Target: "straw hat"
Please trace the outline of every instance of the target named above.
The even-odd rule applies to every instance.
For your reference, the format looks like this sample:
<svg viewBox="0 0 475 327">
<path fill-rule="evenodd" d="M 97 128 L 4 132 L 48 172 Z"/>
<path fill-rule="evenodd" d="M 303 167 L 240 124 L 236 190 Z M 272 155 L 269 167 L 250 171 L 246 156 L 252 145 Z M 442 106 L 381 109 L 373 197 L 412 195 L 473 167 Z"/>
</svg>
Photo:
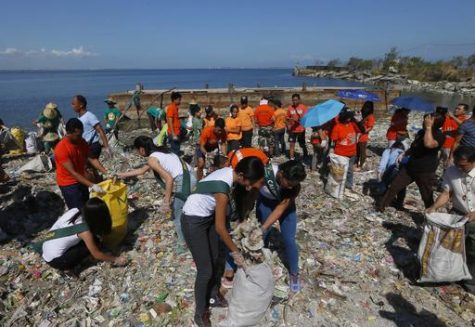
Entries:
<svg viewBox="0 0 475 327">
<path fill-rule="evenodd" d="M 56 118 L 57 114 L 57 110 L 55 108 L 49 107 L 47 106 L 50 104 L 48 104 L 43 111 L 43 115 L 47 118 L 49 119 L 53 119 Z"/>
<path fill-rule="evenodd" d="M 47 133 L 43 138 L 43 141 L 48 142 L 54 142 L 58 140 L 59 140 L 59 138 L 58 134 L 53 132 L 51 132 Z"/>
<path fill-rule="evenodd" d="M 47 109 L 47 108 L 56 110 L 58 108 L 57 104 L 51 102 L 49 103 L 45 106 L 45 109 Z"/>
<path fill-rule="evenodd" d="M 111 98 L 106 98 L 108 99 L 104 100 L 105 103 L 110 104 L 116 104 L 116 102 Z"/>
</svg>

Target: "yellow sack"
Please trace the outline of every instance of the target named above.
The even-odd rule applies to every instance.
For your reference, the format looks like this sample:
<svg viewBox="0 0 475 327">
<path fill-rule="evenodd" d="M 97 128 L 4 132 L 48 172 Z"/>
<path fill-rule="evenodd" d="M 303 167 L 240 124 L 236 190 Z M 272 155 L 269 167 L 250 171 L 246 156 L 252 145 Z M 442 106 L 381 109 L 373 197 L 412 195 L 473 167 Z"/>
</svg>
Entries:
<svg viewBox="0 0 475 327">
<path fill-rule="evenodd" d="M 21 154 L 25 152 L 25 134 L 23 130 L 17 127 L 14 127 L 10 129 L 10 133 L 13 139 L 13 140 L 17 146 L 17 149 L 10 150 L 9 153 L 12 154 Z"/>
<path fill-rule="evenodd" d="M 104 237 L 104 244 L 109 247 L 116 247 L 125 237 L 127 233 L 128 220 L 127 218 L 128 212 L 127 191 L 127 187 L 124 183 L 120 182 L 115 183 L 111 180 L 106 180 L 98 184 L 107 192 L 105 194 L 91 193 L 91 197 L 97 197 L 103 200 L 109 209 L 112 221 L 112 232 Z"/>
</svg>

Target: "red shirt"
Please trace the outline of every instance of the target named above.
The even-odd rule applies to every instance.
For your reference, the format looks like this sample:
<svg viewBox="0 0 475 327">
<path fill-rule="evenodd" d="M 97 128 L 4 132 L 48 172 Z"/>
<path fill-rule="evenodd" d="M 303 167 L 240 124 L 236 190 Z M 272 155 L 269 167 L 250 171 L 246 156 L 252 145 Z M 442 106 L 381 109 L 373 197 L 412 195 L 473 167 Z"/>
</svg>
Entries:
<svg viewBox="0 0 475 327">
<path fill-rule="evenodd" d="M 374 127 L 376 121 L 374 115 L 370 114 L 372 115 L 368 115 L 364 120 L 363 123 L 366 131 Z M 369 138 L 369 134 L 368 132 L 364 132 L 366 133 L 362 134 L 358 141 L 359 143 L 363 143 L 368 142 Z"/>
<path fill-rule="evenodd" d="M 175 135 L 179 136 L 180 134 L 180 125 L 181 127 L 179 116 L 179 108 L 176 104 L 172 102 L 167 107 L 166 117 L 172 119 L 172 126 L 168 125 L 168 134 L 172 134 L 172 127 L 175 134 Z"/>
<path fill-rule="evenodd" d="M 306 106 L 300 103 L 297 107 L 289 106 L 287 110 L 287 118 L 291 119 L 291 124 L 289 128 L 291 133 L 301 133 L 305 131 L 305 129 L 300 123 L 301 118 L 306 114 L 307 110 L 308 110 Z"/>
<path fill-rule="evenodd" d="M 350 157 L 357 155 L 357 134 L 359 133 L 359 129 L 355 124 L 350 122 L 345 124 L 341 123 L 337 123 L 334 127 L 331 133 L 331 138 L 335 143 L 335 154 L 343 156 Z"/>
<path fill-rule="evenodd" d="M 54 152 L 54 156 L 56 164 L 56 177 L 58 186 L 67 186 L 79 183 L 64 167 L 63 164 L 69 160 L 72 164 L 75 171 L 85 177 L 85 169 L 89 151 L 89 146 L 82 137 L 78 144 L 73 144 L 66 135 L 56 146 Z"/>
<path fill-rule="evenodd" d="M 200 138 L 200 145 L 202 145 L 207 149 L 205 150 L 211 151 L 217 148 L 218 144 L 219 140 L 220 141 L 225 144 L 227 137 L 226 132 L 223 132 L 218 138 L 218 136 L 214 131 L 214 127 L 205 127 L 202 131 Z"/>
<path fill-rule="evenodd" d="M 264 127 L 273 125 L 273 121 L 274 111 L 273 107 L 270 106 L 266 104 L 264 105 L 259 105 L 255 110 L 254 115 L 257 125 L 261 127 Z"/>
<path fill-rule="evenodd" d="M 441 130 L 446 137 L 443 146 L 444 149 L 451 149 L 453 146 L 455 142 L 455 136 L 456 132 L 458 129 L 459 125 L 454 119 L 449 116 L 446 116 L 444 123 L 441 129 Z M 461 116 L 456 117 L 463 122 L 468 118 L 464 115 L 459 115 Z"/>
<path fill-rule="evenodd" d="M 407 128 L 408 118 L 406 114 L 402 113 L 396 113 L 392 116 L 391 120 L 391 124 L 388 130 L 386 135 L 388 140 L 391 141 L 397 140 L 398 132 L 407 132 Z"/>
</svg>

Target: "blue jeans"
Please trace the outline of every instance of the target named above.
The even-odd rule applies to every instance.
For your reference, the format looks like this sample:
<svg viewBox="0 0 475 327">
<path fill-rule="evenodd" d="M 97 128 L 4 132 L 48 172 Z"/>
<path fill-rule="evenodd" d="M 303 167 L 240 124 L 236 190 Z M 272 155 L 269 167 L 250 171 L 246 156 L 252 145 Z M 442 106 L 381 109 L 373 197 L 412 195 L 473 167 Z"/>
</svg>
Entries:
<svg viewBox="0 0 475 327">
<path fill-rule="evenodd" d="M 59 186 L 60 189 L 68 209 L 78 208 L 81 209 L 89 198 L 89 193 L 88 188 L 84 185 L 78 183 L 73 185 L 63 186 Z"/>
<path fill-rule="evenodd" d="M 168 139 L 170 146 L 172 152 L 177 155 L 180 155 L 180 141 L 178 140 L 174 140 L 172 136 L 169 133 L 168 135 Z"/>
<path fill-rule="evenodd" d="M 295 204 L 292 204 L 283 214 L 279 219 L 281 232 L 284 241 L 290 274 L 298 274 L 299 270 L 298 263 L 299 259 L 298 254 L 298 249 L 295 238 L 297 225 L 297 217 Z M 261 224 L 263 224 L 274 209 L 279 203 L 277 200 L 271 200 L 264 197 L 260 196 L 257 202 L 256 213 L 258 219 Z M 267 247 L 268 241 L 269 231 L 267 231 L 264 237 L 265 242 Z"/>
<path fill-rule="evenodd" d="M 179 243 L 184 244 L 185 242 L 182 229 L 181 222 L 182 209 L 184 205 L 184 201 L 174 196 L 172 204 L 172 216 L 175 226 L 176 232 L 178 237 Z M 175 192 L 180 192 L 182 188 L 183 175 L 180 175 L 175 178 L 174 183 L 174 188 Z M 196 178 L 194 173 L 190 173 L 190 187 L 192 191 L 196 184 Z"/>
</svg>

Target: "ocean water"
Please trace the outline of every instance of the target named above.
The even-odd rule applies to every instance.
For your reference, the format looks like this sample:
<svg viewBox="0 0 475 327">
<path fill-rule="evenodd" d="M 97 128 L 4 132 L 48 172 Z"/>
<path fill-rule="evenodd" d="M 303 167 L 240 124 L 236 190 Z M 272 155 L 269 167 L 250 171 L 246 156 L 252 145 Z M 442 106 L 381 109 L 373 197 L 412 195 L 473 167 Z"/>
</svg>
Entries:
<svg viewBox="0 0 475 327">
<path fill-rule="evenodd" d="M 360 86 L 360 83 L 338 80 L 292 77 L 292 69 L 184 69 L 180 70 L 106 70 L 74 71 L 0 71 L 0 117 L 9 126 L 19 126 L 30 129 L 34 127 L 31 122 L 38 117 L 47 102 L 56 102 L 61 112 L 65 118 L 73 117 L 73 112 L 70 105 L 71 99 L 75 94 L 82 94 L 87 98 L 89 110 L 100 116 L 105 108 L 104 100 L 108 94 L 134 89 L 137 82 L 142 83 L 146 89 L 193 88 L 203 88 L 207 83 L 210 88 L 217 87 L 226 87 L 231 83 L 238 87 L 275 86 L 301 86 L 304 82 L 309 86 Z"/>
<path fill-rule="evenodd" d="M 42 111 L 47 102 L 56 102 L 65 119 L 74 116 L 70 104 L 72 96 L 79 94 L 85 95 L 89 103 L 88 109 L 101 117 L 105 107 L 104 100 L 108 94 L 130 90 L 135 88 L 136 83 L 141 82 L 146 89 L 193 88 L 202 88 L 207 84 L 210 88 L 217 87 L 226 87 L 231 83 L 238 87 L 255 87 L 259 85 L 265 87 L 272 87 L 301 86 L 303 82 L 308 86 L 362 86 L 357 82 L 316 78 L 294 77 L 291 69 L 163 69 L 159 70 L 93 70 L 71 71 L 0 71 L 0 117 L 9 126 L 18 126 L 29 129 L 34 129 L 32 122 Z M 451 108 L 457 103 L 463 101 L 473 106 L 475 102 L 474 98 L 462 98 L 457 95 L 443 95 L 424 93 L 423 95 L 435 103 L 447 106 Z"/>
</svg>

